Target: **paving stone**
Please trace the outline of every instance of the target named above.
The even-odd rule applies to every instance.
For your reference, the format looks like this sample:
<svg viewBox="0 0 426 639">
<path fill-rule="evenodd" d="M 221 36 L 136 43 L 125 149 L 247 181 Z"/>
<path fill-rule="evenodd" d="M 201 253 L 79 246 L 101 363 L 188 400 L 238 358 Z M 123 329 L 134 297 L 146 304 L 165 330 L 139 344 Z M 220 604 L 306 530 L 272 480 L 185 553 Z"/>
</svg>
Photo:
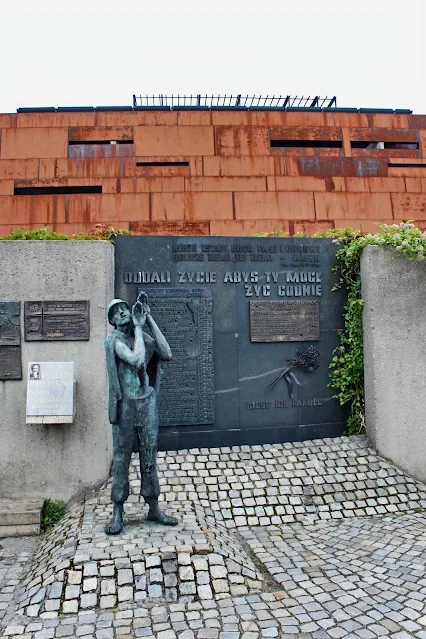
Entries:
<svg viewBox="0 0 426 639">
<path fill-rule="evenodd" d="M 133 591 L 133 587 L 131 586 L 124 586 L 118 588 L 118 601 L 121 602 L 128 601 L 132 601 L 133 599 L 134 592 Z"/>
<path fill-rule="evenodd" d="M 100 599 L 100 608 L 103 609 L 107 609 L 115 607 L 117 600 L 116 596 L 114 595 L 109 595 L 105 596 L 101 596 Z"/>
<path fill-rule="evenodd" d="M 81 583 L 82 579 L 82 572 L 80 571 L 79 571 L 72 570 L 68 571 L 68 585 L 78 585 Z"/>
<path fill-rule="evenodd" d="M 95 593 L 92 593 L 88 594 L 82 594 L 80 600 L 80 604 L 82 608 L 88 608 L 96 606 L 97 601 L 97 597 Z"/>
<path fill-rule="evenodd" d="M 181 566 L 179 569 L 179 578 L 183 581 L 193 581 L 194 579 L 194 572 L 192 567 L 190 566 Z"/>
<path fill-rule="evenodd" d="M 205 600 L 213 599 L 213 594 L 210 585 L 201 585 L 197 587 L 197 592 L 200 599 Z"/>
</svg>

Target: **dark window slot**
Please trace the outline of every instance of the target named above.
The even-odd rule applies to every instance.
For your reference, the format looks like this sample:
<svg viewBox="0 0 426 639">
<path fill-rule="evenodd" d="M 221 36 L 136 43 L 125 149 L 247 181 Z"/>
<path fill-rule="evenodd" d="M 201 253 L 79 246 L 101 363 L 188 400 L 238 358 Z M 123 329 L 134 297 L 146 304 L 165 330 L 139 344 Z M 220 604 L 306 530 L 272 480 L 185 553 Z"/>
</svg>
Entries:
<svg viewBox="0 0 426 639">
<path fill-rule="evenodd" d="M 271 140 L 271 147 L 274 148 L 342 148 L 342 141 L 338 140 Z"/>
<path fill-rule="evenodd" d="M 408 143 L 402 142 L 395 142 L 397 143 L 391 142 L 385 142 L 384 144 L 384 148 L 387 149 L 413 150 L 418 150 L 419 148 L 419 143 L 413 142 Z"/>
<path fill-rule="evenodd" d="M 165 166 L 189 166 L 189 161 L 180 161 L 150 162 L 144 162 L 140 161 L 142 162 L 136 162 L 136 166 L 158 167 Z"/>
<path fill-rule="evenodd" d="M 388 167 L 407 168 L 425 168 L 426 170 L 426 163 L 388 163 Z"/>
<path fill-rule="evenodd" d="M 419 150 L 419 143 L 413 142 L 391 142 L 369 141 L 351 141 L 351 148 L 375 149 L 376 148 L 392 149 L 409 150 Z M 380 147 L 377 146 L 380 144 L 384 145 Z"/>
<path fill-rule="evenodd" d="M 105 140 L 95 141 L 73 140 L 68 142 L 68 146 L 79 145 L 129 145 L 133 144 L 133 140 L 123 140 L 111 141 Z"/>
<path fill-rule="evenodd" d="M 14 195 L 48 195 L 71 194 L 85 194 L 102 193 L 102 186 L 65 186 L 57 187 L 51 186 L 47 187 L 14 187 Z"/>
</svg>

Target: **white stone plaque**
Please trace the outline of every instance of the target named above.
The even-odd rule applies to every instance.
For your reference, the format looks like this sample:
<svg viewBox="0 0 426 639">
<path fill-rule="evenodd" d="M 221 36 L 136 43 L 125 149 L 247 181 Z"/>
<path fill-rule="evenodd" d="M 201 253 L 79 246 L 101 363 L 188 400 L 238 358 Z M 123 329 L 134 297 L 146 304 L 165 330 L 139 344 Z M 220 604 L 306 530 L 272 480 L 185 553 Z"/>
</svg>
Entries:
<svg viewBox="0 0 426 639">
<path fill-rule="evenodd" d="M 28 362 L 27 387 L 26 423 L 73 423 L 75 410 L 74 362 Z"/>
</svg>

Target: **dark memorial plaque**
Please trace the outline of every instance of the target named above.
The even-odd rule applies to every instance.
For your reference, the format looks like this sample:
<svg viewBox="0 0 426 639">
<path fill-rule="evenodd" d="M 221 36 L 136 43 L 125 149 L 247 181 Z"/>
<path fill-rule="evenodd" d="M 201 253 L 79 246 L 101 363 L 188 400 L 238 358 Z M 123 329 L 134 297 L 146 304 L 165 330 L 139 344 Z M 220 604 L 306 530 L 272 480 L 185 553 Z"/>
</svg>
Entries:
<svg viewBox="0 0 426 639">
<path fill-rule="evenodd" d="M 21 352 L 21 346 L 0 346 L 0 380 L 22 379 Z"/>
<path fill-rule="evenodd" d="M 146 291 L 152 315 L 172 348 L 173 359 L 162 364 L 163 375 L 158 399 L 161 427 L 159 437 L 160 449 L 169 450 L 257 444 L 327 438 L 341 435 L 346 425 L 346 408 L 340 406 L 329 386 L 329 366 L 339 342 L 339 331 L 343 326 L 344 290 L 332 291 L 338 277 L 334 271 L 338 247 L 331 239 L 271 237 L 118 236 L 115 241 L 115 296 L 133 306 L 140 291 Z"/>
<path fill-rule="evenodd" d="M 20 302 L 9 301 L 11 302 L 0 301 L 0 346 L 15 346 L 20 345 L 21 341 L 20 330 Z"/>
<path fill-rule="evenodd" d="M 178 288 L 162 288 L 149 291 L 149 305 L 155 320 L 161 328 L 172 350 L 173 358 L 171 362 L 163 367 L 159 397 L 158 401 L 160 425 L 165 426 L 184 424 L 210 424 L 214 422 L 214 404 L 213 400 L 214 384 L 213 356 L 212 349 L 213 339 L 212 294 L 209 288 L 192 288 L 188 289 Z"/>
<path fill-rule="evenodd" d="M 89 301 L 85 300 L 79 301 L 45 301 L 25 302 L 24 310 L 25 330 L 25 341 L 65 341 L 88 340 L 90 331 L 89 310 Z"/>
<path fill-rule="evenodd" d="M 14 301 L 0 301 L 0 380 L 22 379 L 21 354 L 20 313 L 20 302 Z"/>
<path fill-rule="evenodd" d="M 313 301 L 250 301 L 250 342 L 270 342 L 311 341 L 320 339 L 319 302 Z"/>
</svg>

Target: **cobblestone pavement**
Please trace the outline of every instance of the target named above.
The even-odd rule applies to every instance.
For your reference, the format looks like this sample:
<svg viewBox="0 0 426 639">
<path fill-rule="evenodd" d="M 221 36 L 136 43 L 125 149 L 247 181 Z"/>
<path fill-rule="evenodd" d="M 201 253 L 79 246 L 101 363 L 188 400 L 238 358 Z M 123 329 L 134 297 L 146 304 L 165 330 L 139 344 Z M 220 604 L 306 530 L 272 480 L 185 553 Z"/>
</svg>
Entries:
<svg viewBox="0 0 426 639">
<path fill-rule="evenodd" d="M 363 436 L 277 445 L 194 450 L 158 454 L 163 507 L 181 521 L 175 529 L 143 521 L 146 510 L 138 494 L 140 484 L 137 459 L 132 460 L 131 493 L 125 514 L 125 531 L 117 537 L 107 537 L 102 530 L 111 513 L 109 481 L 91 500 L 75 505 L 63 521 L 48 535 L 41 538 L 32 560 L 30 549 L 9 567 L 0 561 L 0 578 L 8 579 L 7 586 L 0 581 L 0 622 L 4 638 L 42 639 L 80 637 L 100 639 L 142 637 L 165 639 L 260 639 L 264 637 L 342 637 L 367 639 L 377 637 L 426 639 L 426 488 L 374 454 Z"/>
<path fill-rule="evenodd" d="M 37 539 L 33 537 L 24 537 L 22 538 L 9 538 L 1 541 L 0 546 L 0 628 L 3 619 L 6 615 L 14 598 L 14 594 L 20 582 L 20 579 L 28 568 L 28 564 L 32 556 L 37 544 Z"/>
</svg>

